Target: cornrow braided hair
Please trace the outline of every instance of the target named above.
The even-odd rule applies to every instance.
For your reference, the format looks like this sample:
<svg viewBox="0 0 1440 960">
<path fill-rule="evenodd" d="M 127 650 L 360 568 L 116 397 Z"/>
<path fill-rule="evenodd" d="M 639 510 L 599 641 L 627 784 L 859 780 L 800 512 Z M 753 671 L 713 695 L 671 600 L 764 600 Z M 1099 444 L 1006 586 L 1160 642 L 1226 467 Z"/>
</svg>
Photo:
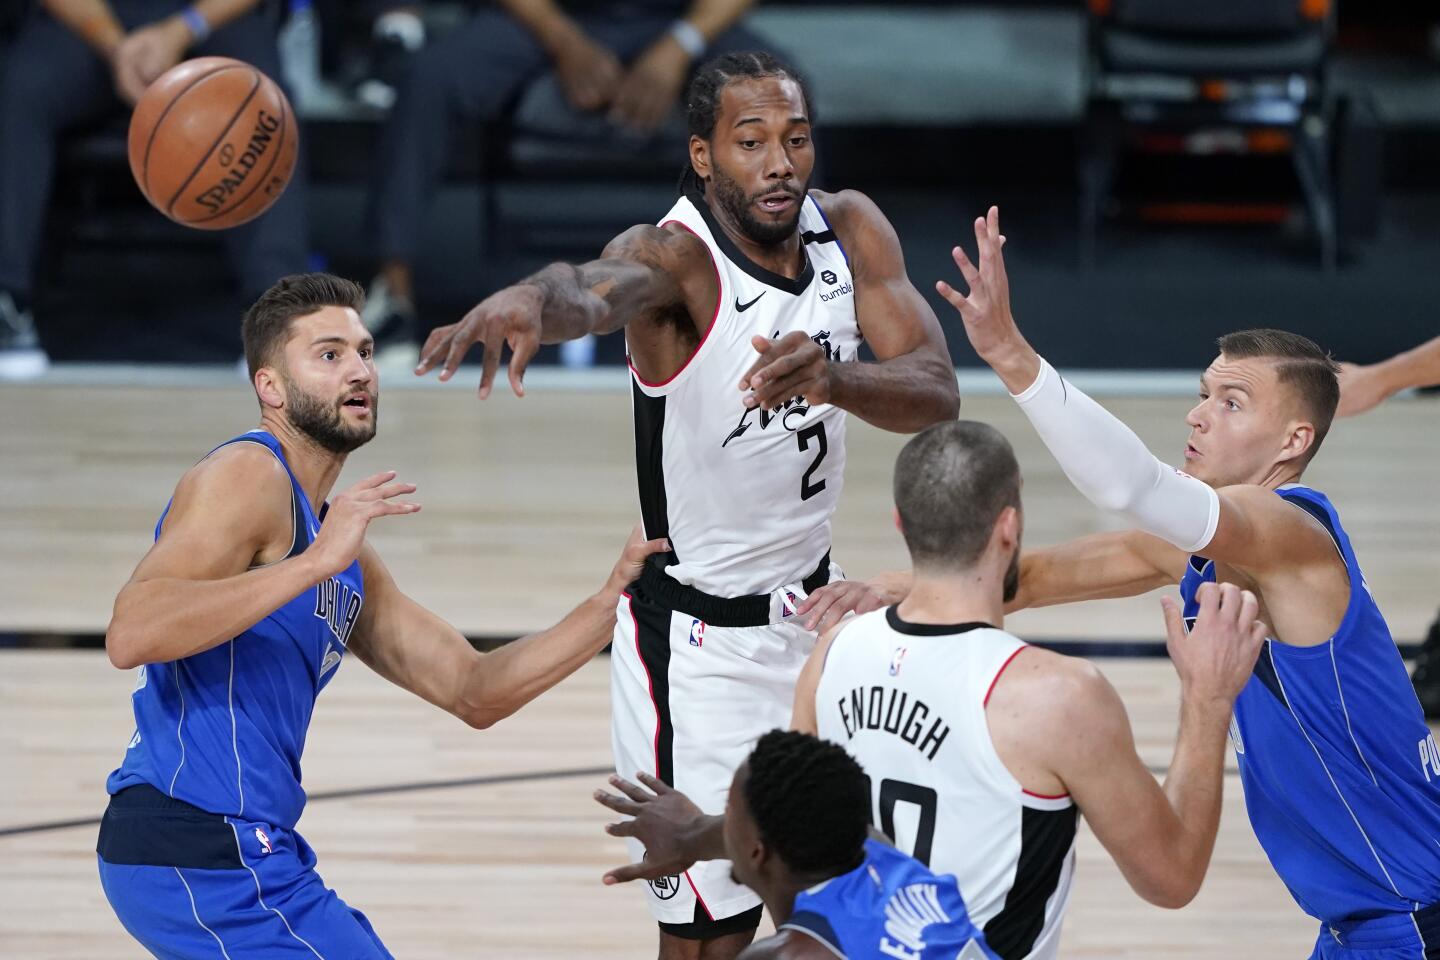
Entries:
<svg viewBox="0 0 1440 960">
<path fill-rule="evenodd" d="M 749 758 L 749 776 L 744 789 L 746 803 L 766 844 L 773 848 L 794 873 L 835 876 L 855 868 L 863 859 L 863 846 L 868 830 L 870 806 L 869 783 L 861 767 L 842 747 L 802 732 L 774 730 L 761 737 Z"/>
<path fill-rule="evenodd" d="M 814 121 L 814 110 L 805 81 L 797 71 L 772 54 L 762 51 L 746 51 L 723 54 L 708 61 L 699 68 L 689 85 L 686 97 L 687 121 L 690 134 L 708 140 L 712 138 L 717 119 L 722 91 L 731 83 L 770 77 L 783 77 L 792 80 L 800 88 L 807 117 Z M 679 192 L 703 192 L 704 184 L 687 161 L 679 183 Z"/>
</svg>

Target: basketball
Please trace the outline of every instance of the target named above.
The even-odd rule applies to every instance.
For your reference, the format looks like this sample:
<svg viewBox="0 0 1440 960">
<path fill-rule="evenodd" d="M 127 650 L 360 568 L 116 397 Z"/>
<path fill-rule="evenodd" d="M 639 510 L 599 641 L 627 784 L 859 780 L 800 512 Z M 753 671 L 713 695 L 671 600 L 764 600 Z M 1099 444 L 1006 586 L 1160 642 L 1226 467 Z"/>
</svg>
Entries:
<svg viewBox="0 0 1440 960">
<path fill-rule="evenodd" d="M 280 86 L 262 72 L 241 61 L 220 57 L 202 57 L 179 63 L 149 86 L 137 104 L 128 129 L 128 155 L 133 176 L 148 201 L 168 218 L 195 229 L 218 230 L 238 226 L 262 214 L 278 199 L 290 180 L 297 158 L 298 130 L 294 114 Z"/>
</svg>

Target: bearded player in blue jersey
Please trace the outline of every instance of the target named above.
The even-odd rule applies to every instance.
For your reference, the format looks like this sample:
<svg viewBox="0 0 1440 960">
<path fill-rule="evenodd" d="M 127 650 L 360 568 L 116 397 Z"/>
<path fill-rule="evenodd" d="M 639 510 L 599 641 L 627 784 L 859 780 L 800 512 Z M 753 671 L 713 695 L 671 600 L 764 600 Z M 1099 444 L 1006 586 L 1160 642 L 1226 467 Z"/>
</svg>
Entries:
<svg viewBox="0 0 1440 960">
<path fill-rule="evenodd" d="M 957 246 L 953 256 L 969 289 L 968 296 L 941 282 L 937 288 L 959 311 L 972 346 L 997 373 L 1076 488 L 1099 507 L 1118 513 L 1138 529 L 1096 536 L 1024 555 L 1016 607 L 1131 595 L 1179 582 L 1187 619 L 1195 615 L 1197 589 L 1207 580 L 1238 584 L 1260 598 L 1260 617 L 1273 628 L 1250 679 L 1235 703 L 1231 731 L 1251 823 L 1272 864 L 1302 909 L 1322 923 L 1312 958 L 1395 960 L 1440 957 L 1440 757 L 1392 637 L 1367 585 L 1334 504 L 1301 481 L 1335 414 L 1338 394 L 1335 363 L 1304 336 L 1273 330 L 1243 331 L 1219 339 L 1220 353 L 1201 377 L 1200 401 L 1189 413 L 1184 474 L 1158 461 L 1128 428 L 1055 372 L 1022 337 L 1011 314 L 997 210 L 976 223 L 978 267 Z"/>
<path fill-rule="evenodd" d="M 419 511 L 419 504 L 398 499 L 416 490 L 390 471 L 370 477 L 328 498 L 348 454 L 375 436 L 379 391 L 371 338 L 359 318 L 364 293 L 358 285 L 323 273 L 283 278 L 247 311 L 242 325 L 247 361 L 261 410 L 260 427 L 220 445 L 184 475 L 156 528 L 156 540 L 117 598 L 105 645 L 115 667 L 140 669 L 133 699 L 136 727 L 122 763 L 106 783 L 111 796 L 97 844 L 101 886 L 124 927 L 157 958 L 390 958 L 364 916 L 328 889 L 315 871 L 316 855 L 294 828 L 304 806 L 299 757 L 317 698 L 348 651 L 388 679 L 480 729 L 502 720 L 585 663 L 611 640 L 620 592 L 640 574 L 645 557 L 667 545 L 633 536 L 604 586 L 552 628 L 482 656 L 457 630 L 401 592 L 365 537 L 370 521 Z"/>
</svg>

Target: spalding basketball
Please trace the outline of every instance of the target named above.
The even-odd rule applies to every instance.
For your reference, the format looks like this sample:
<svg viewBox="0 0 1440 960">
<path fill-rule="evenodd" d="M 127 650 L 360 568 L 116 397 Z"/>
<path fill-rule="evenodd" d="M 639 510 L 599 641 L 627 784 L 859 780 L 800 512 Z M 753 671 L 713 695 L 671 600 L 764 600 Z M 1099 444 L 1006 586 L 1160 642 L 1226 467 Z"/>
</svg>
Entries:
<svg viewBox="0 0 1440 960">
<path fill-rule="evenodd" d="M 281 88 L 268 76 L 244 62 L 222 57 L 205 57 L 187 60 L 170 69 L 148 87 L 133 111 L 128 134 L 129 161 L 134 178 L 148 201 L 171 220 L 198 229 L 219 230 L 242 224 L 260 215 L 278 199 L 290 180 L 297 157 L 298 129 L 294 114 Z"/>
</svg>

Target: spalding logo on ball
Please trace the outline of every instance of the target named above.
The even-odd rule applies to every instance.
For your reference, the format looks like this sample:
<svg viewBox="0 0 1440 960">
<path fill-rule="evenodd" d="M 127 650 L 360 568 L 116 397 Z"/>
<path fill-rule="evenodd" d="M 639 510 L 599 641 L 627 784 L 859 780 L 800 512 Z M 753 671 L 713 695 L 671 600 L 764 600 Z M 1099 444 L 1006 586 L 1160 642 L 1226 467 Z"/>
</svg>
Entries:
<svg viewBox="0 0 1440 960">
<path fill-rule="evenodd" d="M 290 180 L 297 158 L 298 129 L 294 114 L 279 84 L 247 63 L 223 57 L 202 57 L 179 63 L 149 86 L 137 104 L 129 126 L 128 151 L 132 173 L 146 199 L 167 217 L 187 226 L 214 231 L 240 225 L 262 214 L 278 199 Z"/>
</svg>

